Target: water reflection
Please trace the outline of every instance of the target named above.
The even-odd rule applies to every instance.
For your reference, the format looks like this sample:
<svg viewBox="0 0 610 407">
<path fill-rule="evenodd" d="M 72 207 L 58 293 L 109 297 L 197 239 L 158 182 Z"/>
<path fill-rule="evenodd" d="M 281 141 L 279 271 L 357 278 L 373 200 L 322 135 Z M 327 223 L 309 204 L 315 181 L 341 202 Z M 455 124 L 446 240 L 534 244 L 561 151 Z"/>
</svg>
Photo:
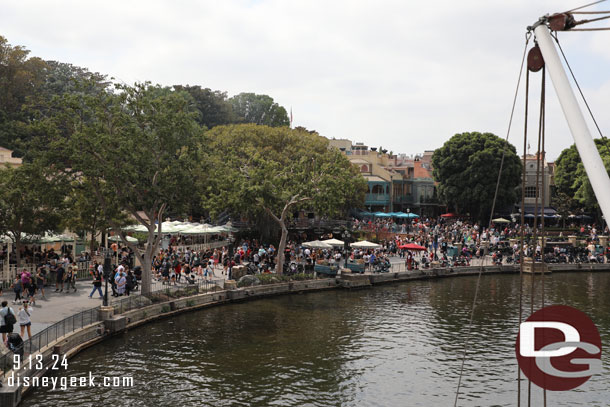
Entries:
<svg viewBox="0 0 610 407">
<path fill-rule="evenodd" d="M 399 284 L 360 291 L 337 291 L 281 297 L 214 308 L 147 325 L 89 349 L 70 362 L 69 375 L 86 375 L 90 371 L 99 376 L 134 375 L 136 387 L 129 389 L 70 389 L 66 391 L 38 390 L 24 400 L 23 406 L 54 405 L 97 405 L 103 400 L 119 406 L 201 406 L 415 406 L 452 405 L 477 277 L 461 277 Z M 518 327 L 519 277 L 512 275 L 483 276 L 464 375 L 461 405 L 516 406 L 517 367 L 514 355 L 514 342 Z M 545 276 L 545 304 L 567 304 L 583 310 L 597 323 L 604 344 L 610 339 L 609 289 L 610 274 L 580 272 Z M 608 385 L 609 373 L 605 371 L 575 391 L 548 394 L 548 406 L 603 406 L 610 400 Z M 529 315 L 531 281 L 524 278 L 524 319 Z M 541 392 L 536 388 L 532 394 L 535 406 L 541 403 Z M 538 291 L 535 309 L 541 305 Z M 604 364 L 609 360 L 607 351 L 603 356 Z M 525 402 L 526 384 L 521 387 Z M 533 284 L 540 290 L 540 280 Z"/>
</svg>

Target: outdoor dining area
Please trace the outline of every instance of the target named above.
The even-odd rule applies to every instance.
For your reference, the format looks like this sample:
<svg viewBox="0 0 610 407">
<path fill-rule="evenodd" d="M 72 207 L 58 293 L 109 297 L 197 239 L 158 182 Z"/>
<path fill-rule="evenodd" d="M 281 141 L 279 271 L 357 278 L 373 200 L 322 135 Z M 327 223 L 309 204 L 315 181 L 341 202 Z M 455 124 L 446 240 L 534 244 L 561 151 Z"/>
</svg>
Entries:
<svg viewBox="0 0 610 407">
<path fill-rule="evenodd" d="M 340 268 L 346 268 L 355 273 L 364 273 L 367 266 L 363 259 L 352 255 L 351 258 L 344 251 L 341 262 L 337 262 L 332 255 L 327 258 L 322 255 L 318 256 L 314 255 L 315 259 L 314 270 L 316 273 L 331 276 L 335 276 Z M 342 248 L 346 248 L 345 242 L 334 238 L 325 240 L 316 240 L 302 243 L 303 247 L 319 251 L 320 252 L 327 250 L 333 251 Z M 379 244 L 367 241 L 360 241 L 349 244 L 352 249 L 369 250 L 382 248 Z"/>
<path fill-rule="evenodd" d="M 198 251 L 223 246 L 227 244 L 226 235 L 237 231 L 229 221 L 226 225 L 214 226 L 206 223 L 202 223 L 183 221 L 166 221 L 161 224 L 159 229 L 164 237 L 162 241 L 161 247 L 166 250 L 171 243 L 170 236 L 175 237 L 174 244 L 178 250 L 183 250 L 187 248 Z M 148 229 L 142 225 L 133 225 L 121 229 L 127 233 L 137 234 L 148 233 Z M 128 235 L 126 239 L 136 239 Z M 121 240 L 117 234 L 115 238 Z"/>
</svg>

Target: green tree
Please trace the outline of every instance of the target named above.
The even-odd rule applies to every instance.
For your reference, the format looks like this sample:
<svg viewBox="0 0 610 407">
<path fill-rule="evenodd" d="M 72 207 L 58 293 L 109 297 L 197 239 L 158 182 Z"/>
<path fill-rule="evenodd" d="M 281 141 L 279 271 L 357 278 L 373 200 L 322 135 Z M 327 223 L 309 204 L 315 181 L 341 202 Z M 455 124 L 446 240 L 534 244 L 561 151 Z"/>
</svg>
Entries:
<svg viewBox="0 0 610 407">
<path fill-rule="evenodd" d="M 24 234 L 39 235 L 49 231 L 57 230 L 63 215 L 65 190 L 65 182 L 59 179 L 41 165 L 27 163 L 16 168 L 7 167 L 0 170 L 0 234 L 8 234 L 16 246 L 17 265 L 21 264 L 20 251 L 22 247 Z"/>
<path fill-rule="evenodd" d="M 27 115 L 23 109 L 28 97 L 35 94 L 44 82 L 44 74 L 47 64 L 39 58 L 29 57 L 29 51 L 22 46 L 11 46 L 5 38 L 0 35 L 0 146 L 15 150 L 16 154 L 22 155 L 23 151 L 20 147 L 20 141 L 28 138 Z"/>
<path fill-rule="evenodd" d="M 112 224 L 122 226 L 129 224 L 128 215 L 118 207 L 110 207 L 105 209 L 98 198 L 93 184 L 84 177 L 79 177 L 72 180 L 70 191 L 66 199 L 66 215 L 62 222 L 63 227 L 73 231 L 82 231 L 90 234 L 89 249 L 91 253 L 96 250 L 96 242 L 97 236 L 111 228 Z M 112 200 L 113 191 L 107 189 L 100 191 L 108 201 Z M 108 221 L 108 217 L 113 217 L 113 222 Z M 101 187 L 107 187 L 107 184 L 100 184 Z"/>
<path fill-rule="evenodd" d="M 203 88 L 199 86 L 187 86 L 175 85 L 174 89 L 178 91 L 184 91 L 189 93 L 193 99 L 196 107 L 200 113 L 197 118 L 199 124 L 209 129 L 219 125 L 225 125 L 239 122 L 240 118 L 234 113 L 231 103 L 228 102 L 227 93 L 216 90 L 216 92 L 208 88 Z"/>
<path fill-rule="evenodd" d="M 229 99 L 236 115 L 240 117 L 244 122 L 274 127 L 289 126 L 289 119 L 285 108 L 274 102 L 273 98 L 267 95 L 259 95 L 252 93 L 241 93 Z"/>
<path fill-rule="evenodd" d="M 287 223 L 296 209 L 313 209 L 319 215 L 336 216 L 346 213 L 349 208 L 359 207 L 363 204 L 366 182 L 357 169 L 337 150 L 328 148 L 328 140 L 314 133 L 300 130 L 292 130 L 286 127 L 277 128 L 253 125 L 217 126 L 206 134 L 210 139 L 204 147 L 209 154 L 207 165 L 199 170 L 208 174 L 208 181 L 202 190 L 204 203 L 213 215 L 225 210 L 249 219 L 256 219 L 264 213 L 274 220 L 281 231 L 281 236 L 278 248 L 277 269 L 281 274 L 284 261 L 284 255 L 288 234 Z"/>
<path fill-rule="evenodd" d="M 599 209 L 592 188 L 575 144 L 563 150 L 555 163 L 555 184 L 558 192 L 565 195 L 566 204 L 571 212 L 581 208 L 591 211 L 595 211 Z M 610 156 L 610 142 L 606 139 L 595 139 L 594 141 L 602 159 L 608 169 L 607 161 Z"/>
<path fill-rule="evenodd" d="M 601 219 L 601 211 L 594 192 L 583 164 L 580 162 L 576 171 L 575 172 L 575 178 L 573 186 L 575 190 L 574 199 L 587 210 L 596 212 L 598 216 L 598 219 Z M 601 148 L 600 151 L 604 165 L 609 175 L 610 175 L 610 153 L 608 153 Z"/>
<path fill-rule="evenodd" d="M 495 209 L 504 208 L 515 203 L 517 198 L 516 188 L 520 183 L 520 178 L 522 166 L 514 146 L 493 134 L 472 132 L 456 134 L 441 147 L 434 152 L 432 159 L 434 177 L 438 184 L 439 197 L 447 204 L 454 207 L 457 212 L 467 212 L 476 219 L 487 222 L 491 211 L 502 154 L 506 152 Z"/>
<path fill-rule="evenodd" d="M 115 85 L 116 92 L 100 92 L 96 94 L 67 94 L 61 99 L 58 111 L 45 125 L 48 149 L 47 159 L 54 163 L 56 170 L 69 173 L 74 183 L 86 178 L 103 212 L 103 217 L 121 237 L 123 242 L 140 257 L 144 271 L 142 277 L 142 293 L 148 293 L 151 289 L 151 269 L 152 257 L 157 253 L 162 234 L 161 223 L 171 210 L 180 211 L 184 194 L 193 193 L 191 171 L 194 160 L 196 138 L 201 137 L 201 129 L 195 121 L 196 112 L 192 109 L 190 96 L 164 88 L 147 84 L 137 84 L 133 86 Z M 117 210 L 125 211 L 148 229 L 147 246 L 143 249 L 128 241 L 116 217 Z"/>
<path fill-rule="evenodd" d="M 579 163 L 581 162 L 580 157 L 575 145 L 575 144 L 563 150 L 555 162 L 555 174 L 554 172 L 555 185 L 558 193 L 562 193 L 572 198 L 574 197 L 575 193 L 574 183 L 575 179 L 575 174 Z"/>
</svg>

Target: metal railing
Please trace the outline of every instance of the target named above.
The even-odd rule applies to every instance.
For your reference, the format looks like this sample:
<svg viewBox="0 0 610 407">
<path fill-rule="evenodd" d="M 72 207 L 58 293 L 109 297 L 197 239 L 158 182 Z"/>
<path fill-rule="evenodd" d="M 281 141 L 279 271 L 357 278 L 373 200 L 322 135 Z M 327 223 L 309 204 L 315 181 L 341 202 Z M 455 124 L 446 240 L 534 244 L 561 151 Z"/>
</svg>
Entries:
<svg viewBox="0 0 610 407">
<path fill-rule="evenodd" d="M 115 308 L 115 314 L 121 314 L 128 311 L 148 306 L 154 303 L 166 302 L 175 299 L 194 295 L 213 290 L 216 285 L 216 281 L 199 279 L 192 284 L 187 281 L 173 285 L 166 285 L 159 282 L 154 283 L 152 292 L 148 294 L 135 294 L 109 302 Z M 78 313 L 55 323 L 23 342 L 24 358 L 38 351 L 64 336 L 86 326 L 100 321 L 99 316 L 99 306 Z M 13 369 L 13 352 L 10 351 L 0 356 L 0 371 L 5 372 Z"/>
<path fill-rule="evenodd" d="M 38 351 L 62 337 L 86 326 L 99 321 L 98 306 L 78 313 L 62 320 L 50 326 L 23 342 L 24 358 Z M 13 352 L 10 351 L 0 357 L 0 368 L 3 373 L 13 368 Z"/>
<path fill-rule="evenodd" d="M 155 303 L 165 302 L 184 297 L 192 296 L 214 290 L 217 285 L 214 280 L 197 279 L 193 283 L 183 282 L 172 285 L 172 283 L 153 282 L 153 290 L 147 294 L 130 295 L 114 301 L 110 302 L 110 306 L 114 307 L 115 314 L 119 314 L 151 305 Z"/>
</svg>

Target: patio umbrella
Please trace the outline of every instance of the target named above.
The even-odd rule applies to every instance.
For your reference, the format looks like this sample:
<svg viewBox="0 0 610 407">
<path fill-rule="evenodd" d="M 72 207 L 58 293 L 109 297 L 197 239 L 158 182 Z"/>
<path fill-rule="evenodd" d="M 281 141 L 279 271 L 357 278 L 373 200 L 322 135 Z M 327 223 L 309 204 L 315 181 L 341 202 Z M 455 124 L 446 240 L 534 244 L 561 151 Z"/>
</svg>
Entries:
<svg viewBox="0 0 610 407">
<path fill-rule="evenodd" d="M 303 247 L 317 249 L 331 249 L 333 246 L 327 243 L 318 240 L 314 240 L 316 241 L 304 242 L 302 245 Z"/>
<path fill-rule="evenodd" d="M 328 244 L 332 246 L 343 246 L 344 244 L 344 242 L 340 240 L 336 239 L 332 238 L 334 239 L 328 239 L 321 242 L 323 242 Z"/>
<path fill-rule="evenodd" d="M 460 217 L 460 215 L 453 213 L 447 213 L 440 215 L 441 217 L 446 218 L 451 218 Z"/>
<path fill-rule="evenodd" d="M 510 223 L 510 221 L 506 219 L 501 217 L 501 218 L 492 219 L 493 222 L 498 223 Z"/>
<path fill-rule="evenodd" d="M 391 217 L 391 215 L 387 213 L 381 212 L 377 212 L 373 215 L 376 217 Z"/>
<path fill-rule="evenodd" d="M 372 242 L 366 241 L 359 241 L 361 242 L 356 242 L 351 244 L 351 247 L 357 248 L 368 249 L 374 249 L 379 248 L 382 246 L 380 245 Z"/>
<path fill-rule="evenodd" d="M 117 242 L 122 241 L 120 237 L 121 236 L 116 235 L 108 237 L 108 240 L 112 242 Z M 137 243 L 135 242 L 139 242 L 138 239 L 130 236 L 126 236 L 127 240 L 127 241 Z"/>
<path fill-rule="evenodd" d="M 148 232 L 148 230 L 144 225 L 140 224 L 135 224 L 137 225 L 130 225 L 123 228 L 121 229 L 125 231 L 136 232 Z"/>
<path fill-rule="evenodd" d="M 400 249 L 405 249 L 415 251 L 422 251 L 426 250 L 426 248 L 417 244 L 413 243 L 408 243 L 399 246 Z"/>
</svg>

